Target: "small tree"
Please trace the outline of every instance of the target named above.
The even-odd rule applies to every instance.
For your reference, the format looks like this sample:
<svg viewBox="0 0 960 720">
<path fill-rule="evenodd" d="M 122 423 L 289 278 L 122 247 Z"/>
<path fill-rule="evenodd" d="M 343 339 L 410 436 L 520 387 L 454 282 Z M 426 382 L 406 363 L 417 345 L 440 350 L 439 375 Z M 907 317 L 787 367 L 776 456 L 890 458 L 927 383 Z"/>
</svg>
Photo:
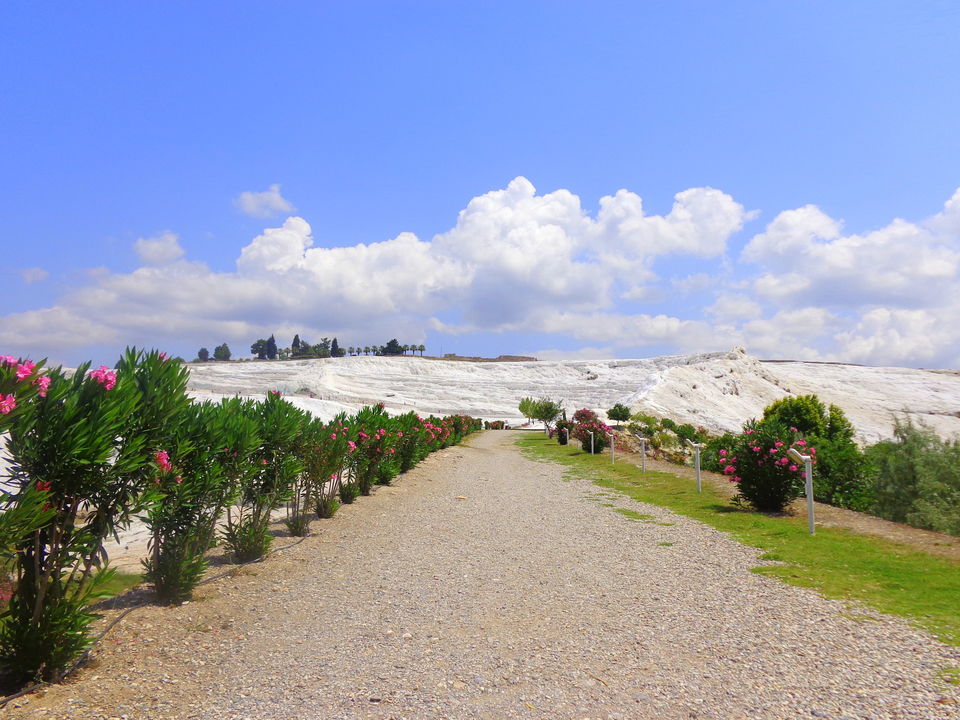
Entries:
<svg viewBox="0 0 960 720">
<path fill-rule="evenodd" d="M 382 350 L 382 354 L 394 356 L 403 354 L 403 348 L 396 338 L 389 340 Z"/>
<path fill-rule="evenodd" d="M 340 357 L 344 354 L 339 346 L 338 341 L 336 337 L 334 337 L 331 344 L 330 349 L 330 356 L 334 358 Z"/>
<path fill-rule="evenodd" d="M 214 349 L 214 359 L 218 361 L 229 361 L 231 356 L 231 352 L 227 344 L 224 343 Z"/>
<path fill-rule="evenodd" d="M 544 423 L 545 429 L 549 434 L 551 424 L 559 417 L 562 410 L 561 402 L 554 401 L 550 398 L 542 397 L 534 405 L 534 419 L 538 420 Z"/>
<path fill-rule="evenodd" d="M 353 346 L 349 346 L 347 349 L 347 353 L 349 356 L 353 356 L 355 352 L 355 348 Z"/>
<path fill-rule="evenodd" d="M 208 349 L 204 347 L 201 347 L 198 352 L 198 360 L 205 362 L 209 360 L 210 354 Z"/>
<path fill-rule="evenodd" d="M 369 355 L 371 350 L 370 346 L 364 346 L 363 351 L 365 355 Z"/>
<path fill-rule="evenodd" d="M 631 415 L 630 410 L 628 407 L 621 403 L 617 403 L 606 412 L 608 418 L 617 422 L 625 422 L 629 420 Z"/>
<path fill-rule="evenodd" d="M 277 347 L 275 339 L 273 334 L 267 339 L 267 347 L 266 345 L 267 357 L 270 359 L 276 359 L 277 355 Z"/>
<path fill-rule="evenodd" d="M 422 358 L 425 351 L 425 349 L 426 349 L 424 344 L 419 344 L 418 349 Z"/>
<path fill-rule="evenodd" d="M 293 355 L 298 355 L 301 348 L 301 342 L 299 334 L 295 334 L 292 342 L 290 347 Z"/>
<path fill-rule="evenodd" d="M 251 353 L 256 355 L 259 360 L 266 359 L 267 355 L 267 341 L 264 339 L 259 339 L 251 345 Z"/>
</svg>

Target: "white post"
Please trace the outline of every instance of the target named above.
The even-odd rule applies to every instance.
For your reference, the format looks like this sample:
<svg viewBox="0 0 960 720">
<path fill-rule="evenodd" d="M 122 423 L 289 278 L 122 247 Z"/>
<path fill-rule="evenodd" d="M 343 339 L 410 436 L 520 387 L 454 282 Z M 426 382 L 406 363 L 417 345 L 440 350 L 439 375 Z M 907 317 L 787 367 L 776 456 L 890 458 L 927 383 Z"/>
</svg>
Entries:
<svg viewBox="0 0 960 720">
<path fill-rule="evenodd" d="M 594 454 L 594 435 L 593 431 L 588 431 L 590 435 L 591 439 L 591 455 Z"/>
<path fill-rule="evenodd" d="M 566 442 L 569 446 L 569 432 L 568 428 L 564 427 L 563 430 L 565 434 Z"/>
<path fill-rule="evenodd" d="M 815 523 L 812 472 L 812 456 L 800 454 L 795 448 L 790 448 L 788 454 L 796 461 L 803 461 L 805 468 L 805 492 L 807 503 L 808 525 L 808 531 L 810 535 L 815 535 Z"/>
<path fill-rule="evenodd" d="M 634 433 L 634 437 L 638 439 L 640 443 L 641 453 L 641 471 L 645 473 L 645 459 L 646 455 L 645 444 L 645 437 Z"/>
<path fill-rule="evenodd" d="M 701 475 L 700 456 L 700 452 L 703 445 L 701 444 L 695 443 L 688 439 L 687 443 L 694 448 L 695 465 L 697 486 L 697 492 L 702 493 Z"/>
<path fill-rule="evenodd" d="M 611 446 L 610 444 L 611 450 L 611 464 L 615 464 L 615 433 L 611 430 L 610 436 Z"/>
</svg>

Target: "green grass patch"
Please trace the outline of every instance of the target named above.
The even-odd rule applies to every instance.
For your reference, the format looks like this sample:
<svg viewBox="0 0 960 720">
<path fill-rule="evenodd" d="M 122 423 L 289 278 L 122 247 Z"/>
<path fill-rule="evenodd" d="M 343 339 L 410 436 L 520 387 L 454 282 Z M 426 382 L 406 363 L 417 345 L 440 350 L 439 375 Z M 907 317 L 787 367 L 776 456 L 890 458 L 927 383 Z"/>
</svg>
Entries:
<svg viewBox="0 0 960 720">
<path fill-rule="evenodd" d="M 764 551 L 762 558 L 783 564 L 755 568 L 755 572 L 777 578 L 794 585 L 812 588 L 829 598 L 855 600 L 885 613 L 906 617 L 945 642 L 960 646 L 960 562 L 933 556 L 911 547 L 837 528 L 818 528 L 815 536 L 808 535 L 805 517 L 770 516 L 737 508 L 706 484 L 698 495 L 694 481 L 667 473 L 645 472 L 629 463 L 610 464 L 607 456 L 594 456 L 539 436 L 518 438 L 518 445 L 530 459 L 563 463 L 570 471 L 602 487 L 614 490 L 639 501 L 665 507 L 730 534 L 736 540 Z"/>
<path fill-rule="evenodd" d="M 632 520 L 650 522 L 654 520 L 654 516 L 647 514 L 640 513 L 631 509 L 620 508 L 616 508 L 615 511 Z"/>
<path fill-rule="evenodd" d="M 115 597 L 122 594 L 128 590 L 143 582 L 143 578 L 141 574 L 133 573 L 125 573 L 117 572 L 99 588 L 98 596 L 93 602 L 99 602 L 105 599 Z"/>
<path fill-rule="evenodd" d="M 937 672 L 938 677 L 943 683 L 953 685 L 960 686 L 960 667 L 946 667 Z"/>
</svg>

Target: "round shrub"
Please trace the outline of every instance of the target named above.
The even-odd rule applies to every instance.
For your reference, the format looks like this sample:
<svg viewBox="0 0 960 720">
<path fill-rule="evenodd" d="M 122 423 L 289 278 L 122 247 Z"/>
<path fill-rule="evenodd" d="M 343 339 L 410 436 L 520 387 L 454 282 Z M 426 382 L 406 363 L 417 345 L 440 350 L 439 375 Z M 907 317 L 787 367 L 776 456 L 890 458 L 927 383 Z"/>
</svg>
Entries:
<svg viewBox="0 0 960 720">
<path fill-rule="evenodd" d="M 804 440 L 779 423 L 763 423 L 751 422 L 746 425 L 743 433 L 735 437 L 730 447 L 720 449 L 718 454 L 723 473 L 738 484 L 739 493 L 734 501 L 746 501 L 756 509 L 765 512 L 783 512 L 790 503 L 802 494 L 804 483 L 804 466 L 792 460 L 786 452 L 793 445 L 802 453 L 816 455 L 816 449 L 808 446 Z"/>
</svg>

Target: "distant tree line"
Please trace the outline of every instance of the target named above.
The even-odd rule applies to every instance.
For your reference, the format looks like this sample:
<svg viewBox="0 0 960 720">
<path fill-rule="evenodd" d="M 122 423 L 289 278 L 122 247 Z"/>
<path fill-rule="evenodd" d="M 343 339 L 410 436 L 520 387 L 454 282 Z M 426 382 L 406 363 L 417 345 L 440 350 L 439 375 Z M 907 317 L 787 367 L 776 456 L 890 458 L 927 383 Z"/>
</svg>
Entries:
<svg viewBox="0 0 960 720">
<path fill-rule="evenodd" d="M 250 347 L 251 353 L 261 360 L 304 358 L 335 358 L 350 355 L 366 355 L 393 356 L 420 353 L 421 357 L 427 348 L 422 344 L 416 345 L 402 344 L 395 338 L 382 345 L 341 347 L 336 337 L 332 338 L 322 337 L 319 343 L 312 344 L 296 333 L 289 347 L 278 348 L 274 335 L 266 339 L 257 339 Z M 223 343 L 214 349 L 213 360 L 226 361 L 231 360 L 231 352 L 227 344 Z M 198 361 L 206 362 L 212 358 L 207 347 L 201 347 L 197 356 Z"/>
</svg>

